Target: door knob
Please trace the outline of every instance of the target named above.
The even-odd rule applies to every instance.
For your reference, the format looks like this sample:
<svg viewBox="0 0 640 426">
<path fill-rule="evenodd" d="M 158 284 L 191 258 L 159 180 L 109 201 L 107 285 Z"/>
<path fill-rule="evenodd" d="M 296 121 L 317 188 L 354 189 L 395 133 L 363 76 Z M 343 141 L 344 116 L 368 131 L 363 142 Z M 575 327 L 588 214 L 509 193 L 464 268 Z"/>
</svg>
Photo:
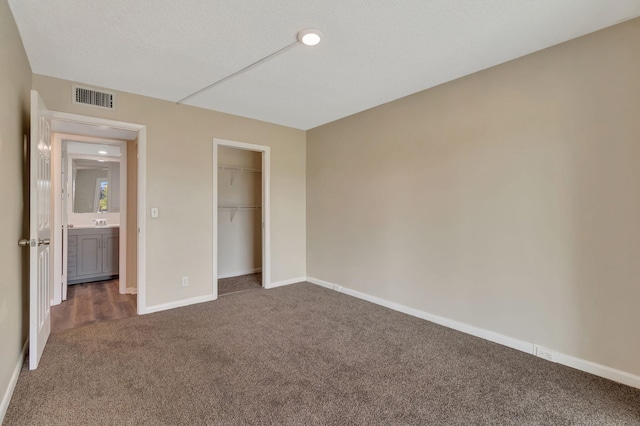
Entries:
<svg viewBox="0 0 640 426">
<path fill-rule="evenodd" d="M 18 241 L 18 245 L 22 247 L 29 247 L 30 245 L 30 240 L 28 239 L 21 239 Z"/>
<path fill-rule="evenodd" d="M 50 239 L 42 239 L 38 240 L 38 242 L 39 247 L 41 245 L 49 245 L 50 243 Z"/>
</svg>

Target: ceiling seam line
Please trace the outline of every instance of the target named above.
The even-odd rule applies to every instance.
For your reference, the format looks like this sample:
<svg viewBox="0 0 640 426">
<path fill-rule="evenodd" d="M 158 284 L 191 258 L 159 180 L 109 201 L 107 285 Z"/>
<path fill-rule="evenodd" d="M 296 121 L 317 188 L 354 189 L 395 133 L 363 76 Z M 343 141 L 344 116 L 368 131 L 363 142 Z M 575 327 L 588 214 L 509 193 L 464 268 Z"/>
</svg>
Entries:
<svg viewBox="0 0 640 426">
<path fill-rule="evenodd" d="M 251 64 L 245 67 L 240 70 L 226 76 L 195 92 L 185 97 L 177 102 L 177 104 L 182 104 L 186 101 L 229 80 L 248 71 L 269 60 L 274 58 L 279 55 L 289 50 L 300 43 L 296 41 L 274 52 Z"/>
</svg>

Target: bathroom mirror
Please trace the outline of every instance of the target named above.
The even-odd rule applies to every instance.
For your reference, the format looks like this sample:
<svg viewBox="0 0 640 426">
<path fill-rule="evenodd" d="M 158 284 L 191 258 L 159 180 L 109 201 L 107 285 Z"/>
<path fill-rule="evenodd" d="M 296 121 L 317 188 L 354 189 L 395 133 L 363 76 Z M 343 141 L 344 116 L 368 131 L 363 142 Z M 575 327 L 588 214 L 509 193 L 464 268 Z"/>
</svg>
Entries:
<svg viewBox="0 0 640 426">
<path fill-rule="evenodd" d="M 81 159 L 73 159 L 72 164 L 72 197 L 73 213 L 117 213 L 120 209 L 119 191 L 120 185 L 120 163 L 118 162 Z"/>
</svg>

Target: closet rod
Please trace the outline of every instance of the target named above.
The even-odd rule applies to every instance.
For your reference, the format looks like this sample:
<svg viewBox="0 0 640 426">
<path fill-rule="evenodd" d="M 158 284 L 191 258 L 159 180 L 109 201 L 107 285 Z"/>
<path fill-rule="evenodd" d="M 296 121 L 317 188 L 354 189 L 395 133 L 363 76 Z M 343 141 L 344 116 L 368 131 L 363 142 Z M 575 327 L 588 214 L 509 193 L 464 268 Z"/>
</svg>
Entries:
<svg viewBox="0 0 640 426">
<path fill-rule="evenodd" d="M 261 170 L 259 169 L 247 168 L 228 166 L 218 166 L 218 169 L 221 170 L 231 170 L 235 171 L 252 172 L 261 172 Z"/>
</svg>

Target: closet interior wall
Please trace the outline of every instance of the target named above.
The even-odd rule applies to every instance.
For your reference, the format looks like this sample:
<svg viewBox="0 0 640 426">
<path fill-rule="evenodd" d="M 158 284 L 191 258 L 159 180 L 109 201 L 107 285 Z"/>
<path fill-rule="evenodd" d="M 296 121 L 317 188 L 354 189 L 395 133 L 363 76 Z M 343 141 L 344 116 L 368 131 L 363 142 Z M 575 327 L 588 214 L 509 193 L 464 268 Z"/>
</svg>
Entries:
<svg viewBox="0 0 640 426">
<path fill-rule="evenodd" d="M 220 146 L 218 153 L 218 212 L 218 278 L 225 278 L 249 274 L 261 271 L 262 253 L 262 172 L 262 153 L 252 151 Z"/>
</svg>

